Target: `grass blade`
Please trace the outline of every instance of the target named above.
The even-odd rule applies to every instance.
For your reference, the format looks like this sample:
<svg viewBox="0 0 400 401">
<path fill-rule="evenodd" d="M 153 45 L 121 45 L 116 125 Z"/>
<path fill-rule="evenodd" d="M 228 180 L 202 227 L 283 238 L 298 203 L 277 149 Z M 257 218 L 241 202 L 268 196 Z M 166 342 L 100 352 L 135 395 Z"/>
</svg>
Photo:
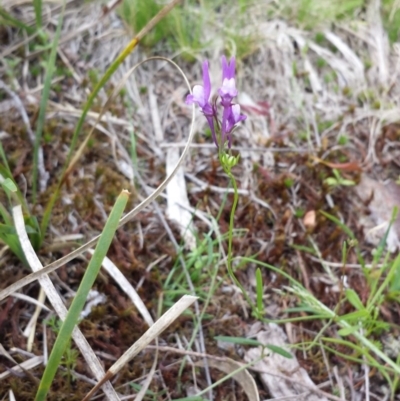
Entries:
<svg viewBox="0 0 400 401">
<path fill-rule="evenodd" d="M 343 223 L 337 218 L 334 216 L 322 210 L 318 211 L 324 216 L 334 223 L 344 231 L 348 236 L 350 238 L 353 240 L 355 240 L 356 239 L 354 233 Z"/>
<path fill-rule="evenodd" d="M 33 167 L 32 192 L 33 202 L 36 203 L 37 193 L 38 169 L 39 157 L 39 149 L 41 141 L 45 118 L 47 104 L 49 97 L 52 77 L 55 70 L 55 63 L 57 51 L 65 9 L 65 0 L 64 0 L 63 7 L 61 11 L 50 54 L 46 66 L 46 71 L 43 90 L 41 98 L 38 120 L 35 135 L 34 151 L 33 160 L 34 160 Z M 40 7 L 40 17 L 41 15 L 41 1 L 39 0 L 34 1 L 36 17 L 38 17 L 37 12 L 37 7 Z M 46 233 L 42 230 L 43 235 Z"/>
<path fill-rule="evenodd" d="M 264 312 L 263 301 L 263 285 L 262 276 L 260 268 L 257 268 L 256 273 L 256 283 L 257 303 L 257 307 L 258 311 L 262 316 Z"/>
<path fill-rule="evenodd" d="M 35 401 L 44 401 L 49 390 L 54 377 L 75 325 L 76 325 L 87 298 L 88 294 L 94 283 L 115 233 L 119 222 L 128 200 L 129 193 L 124 189 L 119 196 L 113 208 L 102 233 L 91 260 L 83 277 L 80 285 L 66 317 L 62 325 L 51 353 L 38 390 Z"/>
<path fill-rule="evenodd" d="M 2 8 L 0 6 L 0 16 L 4 21 L 6 23 L 11 26 L 24 30 L 29 34 L 33 34 L 35 30 L 34 28 L 29 26 L 25 24 L 19 20 L 13 17 Z"/>
<path fill-rule="evenodd" d="M 259 341 L 254 339 L 248 338 L 237 337 L 227 336 L 214 336 L 214 340 L 230 343 L 243 345 L 256 346 L 263 346 L 263 344 Z"/>
<path fill-rule="evenodd" d="M 36 22 L 36 26 L 38 30 L 41 29 L 42 25 L 42 0 L 33 0 L 33 4 L 35 13 Z"/>
</svg>

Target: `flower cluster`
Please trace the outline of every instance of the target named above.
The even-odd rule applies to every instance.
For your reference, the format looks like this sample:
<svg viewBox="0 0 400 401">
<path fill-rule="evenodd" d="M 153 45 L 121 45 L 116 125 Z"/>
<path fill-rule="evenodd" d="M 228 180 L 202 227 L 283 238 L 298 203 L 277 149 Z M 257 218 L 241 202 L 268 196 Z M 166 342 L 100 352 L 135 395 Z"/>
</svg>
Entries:
<svg viewBox="0 0 400 401">
<path fill-rule="evenodd" d="M 218 117 L 218 109 L 217 100 L 213 103 L 210 102 L 211 86 L 208 65 L 208 61 L 204 61 L 203 66 L 203 85 L 195 85 L 193 88 L 193 93 L 187 96 L 186 103 L 190 105 L 196 103 L 201 109 L 210 127 L 213 139 L 220 152 L 224 150 L 226 141 L 230 149 L 232 142 L 232 138 L 231 134 L 235 126 L 240 122 L 246 119 L 245 115 L 241 114 L 240 105 L 231 103 L 238 93 L 235 83 L 235 59 L 233 56 L 228 64 L 224 55 L 222 58 L 222 86 L 218 89 L 218 93 L 221 99 L 219 104 L 223 107 L 222 114 L 222 121 Z"/>
</svg>

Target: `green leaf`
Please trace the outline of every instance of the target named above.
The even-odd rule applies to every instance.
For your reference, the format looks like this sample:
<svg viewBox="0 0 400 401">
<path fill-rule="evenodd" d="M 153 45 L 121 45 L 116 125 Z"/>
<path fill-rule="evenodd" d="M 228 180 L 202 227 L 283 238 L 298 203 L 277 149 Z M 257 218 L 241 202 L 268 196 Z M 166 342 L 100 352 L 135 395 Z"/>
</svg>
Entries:
<svg viewBox="0 0 400 401">
<path fill-rule="evenodd" d="M 15 184 L 10 178 L 6 178 L 1 184 L 2 187 L 9 190 L 11 192 L 17 192 L 18 190 L 17 186 Z"/>
<path fill-rule="evenodd" d="M 2 17 L 9 25 L 25 30 L 28 34 L 32 34 L 34 32 L 34 28 L 29 26 L 25 24 L 19 20 L 13 17 L 8 13 L 1 7 L 0 8 L 0 17 Z"/>
<path fill-rule="evenodd" d="M 390 291 L 393 293 L 397 293 L 400 295 L 400 266 L 399 266 L 395 269 L 394 274 L 390 286 Z M 400 299 L 400 296 L 399 297 L 398 299 Z"/>
<path fill-rule="evenodd" d="M 265 345 L 256 340 L 239 337 L 223 336 L 215 336 L 214 339 L 220 341 L 237 344 L 244 345 L 260 346 L 264 346 Z"/>
<path fill-rule="evenodd" d="M 342 337 L 348 336 L 354 333 L 359 330 L 359 327 L 355 326 L 350 326 L 352 327 L 348 327 L 340 329 L 337 333 Z"/>
<path fill-rule="evenodd" d="M 331 177 L 327 178 L 324 181 L 327 185 L 332 186 L 337 186 L 339 184 L 337 180 L 335 178 Z"/>
<path fill-rule="evenodd" d="M 308 253 L 314 256 L 318 256 L 316 251 L 312 247 L 308 247 L 303 245 L 291 244 L 290 246 L 295 249 L 301 251 Z"/>
<path fill-rule="evenodd" d="M 353 289 L 348 288 L 348 289 L 345 290 L 345 294 L 347 299 L 357 310 L 361 310 L 365 309 L 365 308 L 358 295 Z"/>
<path fill-rule="evenodd" d="M 333 222 L 337 225 L 352 239 L 356 240 L 354 233 L 343 223 L 337 218 L 334 216 L 322 210 L 318 211 L 324 216 Z"/>
<path fill-rule="evenodd" d="M 42 0 L 33 0 L 33 4 L 35 13 L 36 20 L 36 24 L 38 31 L 42 26 Z"/>
<path fill-rule="evenodd" d="M 0 224 L 0 236 L 5 235 L 3 234 L 12 235 L 16 235 L 16 231 L 14 226 L 9 225 L 5 224 Z"/>
<path fill-rule="evenodd" d="M 293 359 L 293 355 L 289 352 L 282 348 L 281 347 L 270 344 L 267 344 L 265 347 L 271 351 L 284 357 L 288 359 Z"/>
<path fill-rule="evenodd" d="M 362 320 L 369 317 L 369 314 L 367 310 L 365 309 L 354 312 L 344 315 L 340 316 L 340 320 L 348 321 L 348 322 L 352 321 L 356 321 Z"/>
<path fill-rule="evenodd" d="M 386 231 L 385 231 L 384 235 L 379 243 L 375 254 L 374 255 L 373 263 L 376 265 L 381 258 L 386 246 L 388 237 L 393 224 L 396 220 L 398 212 L 398 210 L 397 206 L 395 206 L 392 211 L 392 215 L 388 226 Z"/>
<path fill-rule="evenodd" d="M 288 308 L 284 310 L 284 313 L 295 313 L 302 312 L 314 314 L 319 314 L 320 312 L 311 307 L 306 305 L 303 306 L 299 305 L 301 306 Z"/>
<path fill-rule="evenodd" d="M 345 179 L 344 179 L 340 181 L 340 185 L 347 186 L 354 186 L 355 184 L 355 182 L 351 180 Z"/>
<path fill-rule="evenodd" d="M 79 319 L 80 314 L 83 308 L 90 290 L 92 287 L 99 272 L 104 259 L 110 246 L 129 197 L 129 193 L 124 190 L 119 196 L 112 210 L 101 235 L 78 289 L 75 297 L 72 302 L 67 315 L 62 325 L 50 355 L 37 392 L 35 401 L 44 401 L 49 390 L 64 353 L 71 338 L 72 332 Z"/>
<path fill-rule="evenodd" d="M 257 302 L 257 308 L 259 313 L 263 314 L 264 310 L 263 299 L 263 285 L 262 276 L 260 268 L 257 268 L 256 273 L 256 282 Z"/>
</svg>

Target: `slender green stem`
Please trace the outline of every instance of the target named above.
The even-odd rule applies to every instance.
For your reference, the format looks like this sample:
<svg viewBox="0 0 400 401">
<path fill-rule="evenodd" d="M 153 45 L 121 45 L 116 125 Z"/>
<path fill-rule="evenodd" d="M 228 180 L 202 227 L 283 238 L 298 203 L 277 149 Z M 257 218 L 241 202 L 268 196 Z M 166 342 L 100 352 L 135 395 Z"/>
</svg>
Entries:
<svg viewBox="0 0 400 401">
<path fill-rule="evenodd" d="M 229 229 L 228 234 L 228 244 L 227 267 L 228 273 L 235 285 L 239 287 L 243 295 L 251 308 L 258 318 L 260 318 L 258 311 L 255 305 L 251 300 L 248 294 L 235 275 L 232 266 L 233 253 L 232 252 L 233 236 L 234 222 L 234 218 L 237 207 L 239 197 L 237 184 L 235 179 L 231 171 L 224 166 L 224 170 L 230 179 L 234 192 L 234 198 L 232 207 L 230 215 Z"/>
</svg>

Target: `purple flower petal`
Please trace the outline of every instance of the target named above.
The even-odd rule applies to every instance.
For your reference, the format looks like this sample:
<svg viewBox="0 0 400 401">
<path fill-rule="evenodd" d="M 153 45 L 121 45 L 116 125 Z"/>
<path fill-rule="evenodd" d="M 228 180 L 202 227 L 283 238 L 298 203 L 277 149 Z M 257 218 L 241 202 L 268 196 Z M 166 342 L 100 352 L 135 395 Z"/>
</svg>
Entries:
<svg viewBox="0 0 400 401">
<path fill-rule="evenodd" d="M 240 122 L 245 120 L 247 117 L 246 115 L 240 114 L 241 109 L 239 104 L 234 104 L 236 105 L 232 105 L 231 109 L 231 113 L 230 115 L 231 121 L 233 124 L 234 125 Z"/>
<path fill-rule="evenodd" d="M 192 94 L 189 94 L 186 98 L 186 104 L 192 105 L 190 104 L 196 103 L 201 109 L 206 118 L 211 130 L 213 140 L 218 147 L 217 139 L 215 131 L 214 122 L 214 118 L 217 118 L 216 111 L 215 109 L 209 101 L 211 92 L 211 83 L 209 73 L 208 65 L 208 61 L 204 61 L 202 69 L 203 71 L 203 85 L 196 85 L 193 87 Z"/>
<path fill-rule="evenodd" d="M 208 66 L 208 62 L 207 60 L 203 62 L 203 78 L 204 92 L 205 98 L 209 101 L 211 90 L 211 85 Z"/>
<path fill-rule="evenodd" d="M 199 85 L 195 85 L 193 88 L 193 94 L 188 95 L 186 99 L 186 104 L 191 104 L 195 103 L 203 109 L 208 100 L 205 96 L 205 91 L 203 86 Z"/>
<path fill-rule="evenodd" d="M 222 103 L 224 107 L 228 107 L 231 103 L 234 97 L 236 97 L 238 92 L 235 85 L 235 79 L 233 78 L 225 78 L 222 86 L 218 91 L 218 92 L 221 97 L 221 103 Z"/>
<path fill-rule="evenodd" d="M 193 94 L 189 94 L 186 99 L 186 103 L 190 105 L 195 103 L 204 110 L 210 111 L 212 108 L 209 102 L 211 91 L 211 86 L 209 73 L 208 66 L 208 61 L 203 61 L 203 86 L 199 85 L 195 85 L 193 88 Z"/>
<path fill-rule="evenodd" d="M 223 54 L 222 59 L 222 65 L 223 77 L 223 81 L 226 79 L 230 79 L 235 78 L 235 57 L 232 57 L 229 64 L 228 64 L 225 56 Z"/>
<path fill-rule="evenodd" d="M 240 113 L 240 105 L 235 104 L 224 109 L 223 127 L 224 127 L 223 131 L 224 133 L 223 138 L 228 140 L 228 147 L 231 148 L 232 138 L 231 133 L 235 125 L 244 120 L 248 117 Z"/>
<path fill-rule="evenodd" d="M 225 56 L 222 56 L 222 70 L 223 80 L 222 87 L 217 91 L 221 97 L 221 102 L 224 107 L 229 107 L 233 99 L 233 98 L 237 96 L 237 90 L 235 84 L 235 59 L 236 58 L 232 57 L 229 64 L 228 64 Z"/>
</svg>

